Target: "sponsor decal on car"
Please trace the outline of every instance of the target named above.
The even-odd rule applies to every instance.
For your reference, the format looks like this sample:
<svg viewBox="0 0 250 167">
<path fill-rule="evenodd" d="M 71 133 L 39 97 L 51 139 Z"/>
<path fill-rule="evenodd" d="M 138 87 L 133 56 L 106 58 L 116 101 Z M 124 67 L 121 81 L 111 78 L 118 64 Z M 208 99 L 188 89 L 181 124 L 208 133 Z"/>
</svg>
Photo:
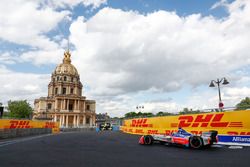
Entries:
<svg viewBox="0 0 250 167">
<path fill-rule="evenodd" d="M 249 138 L 235 137 L 234 136 L 232 141 L 239 142 L 250 142 L 250 138 Z"/>
<path fill-rule="evenodd" d="M 250 136 L 237 136 L 223 135 L 219 135 L 219 142 L 225 142 L 240 143 L 250 143 Z"/>
</svg>

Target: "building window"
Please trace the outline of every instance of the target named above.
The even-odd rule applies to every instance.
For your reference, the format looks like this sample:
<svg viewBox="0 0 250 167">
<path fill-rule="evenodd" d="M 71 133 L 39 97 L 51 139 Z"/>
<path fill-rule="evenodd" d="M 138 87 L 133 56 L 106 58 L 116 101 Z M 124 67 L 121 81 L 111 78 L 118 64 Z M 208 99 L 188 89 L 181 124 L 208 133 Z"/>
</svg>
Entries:
<svg viewBox="0 0 250 167">
<path fill-rule="evenodd" d="M 66 94 L 66 88 L 63 88 L 63 94 Z"/>
<path fill-rule="evenodd" d="M 73 94 L 73 90 L 75 89 L 71 88 L 70 93 Z"/>
<path fill-rule="evenodd" d="M 71 81 L 72 83 L 74 78 L 72 77 L 71 77 Z"/>
<path fill-rule="evenodd" d="M 65 77 L 64 75 L 64 81 L 68 80 L 67 79 L 66 75 Z"/>
<path fill-rule="evenodd" d="M 48 109 L 51 109 L 52 108 L 52 104 L 50 103 L 48 103 L 47 106 Z"/>
<path fill-rule="evenodd" d="M 59 81 L 60 77 L 59 79 L 59 75 L 57 78 L 57 81 Z"/>
<path fill-rule="evenodd" d="M 88 116 L 86 119 L 86 124 L 90 124 L 90 118 Z"/>
<path fill-rule="evenodd" d="M 58 94 L 58 88 L 55 88 L 55 94 Z"/>
<path fill-rule="evenodd" d="M 69 104 L 69 111 L 72 111 L 73 109 L 73 104 Z"/>
<path fill-rule="evenodd" d="M 88 105 L 86 106 L 87 110 L 90 110 L 90 106 Z"/>
</svg>

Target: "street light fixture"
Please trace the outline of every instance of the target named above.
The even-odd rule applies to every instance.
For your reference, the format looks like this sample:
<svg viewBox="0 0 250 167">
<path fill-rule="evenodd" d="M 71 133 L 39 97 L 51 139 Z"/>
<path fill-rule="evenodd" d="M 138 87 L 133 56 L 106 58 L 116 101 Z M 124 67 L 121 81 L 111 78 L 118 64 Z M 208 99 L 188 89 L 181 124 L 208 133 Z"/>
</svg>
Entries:
<svg viewBox="0 0 250 167">
<path fill-rule="evenodd" d="M 144 106 L 142 105 L 138 105 L 140 106 L 136 106 L 137 113 L 138 112 L 142 112 L 144 110 Z"/>
<path fill-rule="evenodd" d="M 222 85 L 226 85 L 229 84 L 228 80 L 224 77 L 225 78 L 218 79 L 215 81 L 216 80 L 211 80 L 211 82 L 209 86 L 210 87 L 215 87 L 215 84 L 217 84 L 219 97 L 219 108 L 222 109 L 224 105 L 222 102 L 221 98 L 220 85 L 222 82 Z"/>
</svg>

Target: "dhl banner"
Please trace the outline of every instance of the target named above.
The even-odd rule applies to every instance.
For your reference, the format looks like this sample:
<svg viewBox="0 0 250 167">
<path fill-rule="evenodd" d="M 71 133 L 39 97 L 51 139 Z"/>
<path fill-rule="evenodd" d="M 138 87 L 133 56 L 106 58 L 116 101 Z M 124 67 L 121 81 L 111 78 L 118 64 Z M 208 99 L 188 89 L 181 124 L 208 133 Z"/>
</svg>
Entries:
<svg viewBox="0 0 250 167">
<path fill-rule="evenodd" d="M 24 120 L 15 120 L 7 119 L 3 119 L 1 120 L 0 121 L 0 129 L 11 129 L 28 128 L 50 128 L 52 129 L 52 133 L 59 133 L 59 123 L 55 122 L 41 121 Z"/>
<path fill-rule="evenodd" d="M 124 120 L 123 125 L 121 128 L 122 131 L 127 133 L 136 134 L 170 134 L 177 131 L 179 126 L 186 130 L 192 133 L 196 134 L 200 134 L 204 131 L 217 130 L 219 135 L 230 136 L 237 136 L 241 135 L 242 136 L 246 135 L 250 136 L 250 111 L 245 110 L 243 111 L 230 111 L 220 112 L 204 113 L 187 115 L 169 116 L 158 117 L 148 118 L 140 118 Z M 250 137 L 249 142 L 250 144 Z"/>
</svg>

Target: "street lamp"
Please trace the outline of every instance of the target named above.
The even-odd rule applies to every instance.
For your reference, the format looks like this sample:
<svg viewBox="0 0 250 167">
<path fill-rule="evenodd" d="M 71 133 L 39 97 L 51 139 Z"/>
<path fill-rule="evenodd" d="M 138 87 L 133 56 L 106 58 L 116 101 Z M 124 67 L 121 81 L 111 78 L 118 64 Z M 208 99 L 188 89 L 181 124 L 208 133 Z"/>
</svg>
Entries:
<svg viewBox="0 0 250 167">
<path fill-rule="evenodd" d="M 136 106 L 136 109 L 139 110 L 141 109 L 142 111 L 144 108 L 143 104 L 142 106 Z"/>
<path fill-rule="evenodd" d="M 223 83 L 221 84 L 225 85 L 229 84 L 228 80 L 224 77 L 225 78 L 218 79 L 215 81 L 216 80 L 211 80 L 211 82 L 209 86 L 210 87 L 215 87 L 215 84 L 217 84 L 219 97 L 219 108 L 222 109 L 224 105 L 222 102 L 221 97 L 220 87 L 220 83 Z"/>
</svg>

